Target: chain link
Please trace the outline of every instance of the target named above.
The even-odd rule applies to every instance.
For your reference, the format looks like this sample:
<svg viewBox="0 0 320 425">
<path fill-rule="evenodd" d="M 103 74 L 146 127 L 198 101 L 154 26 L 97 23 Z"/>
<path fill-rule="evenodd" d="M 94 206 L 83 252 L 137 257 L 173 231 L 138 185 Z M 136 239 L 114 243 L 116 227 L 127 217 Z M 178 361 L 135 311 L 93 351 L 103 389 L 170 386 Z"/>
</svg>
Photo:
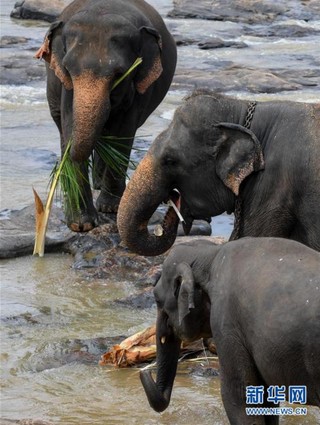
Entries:
<svg viewBox="0 0 320 425">
<path fill-rule="evenodd" d="M 247 129 L 249 129 L 251 125 L 251 122 L 253 118 L 255 110 L 257 103 L 257 102 L 253 101 L 255 102 L 251 102 L 248 107 L 247 113 L 244 124 L 243 126 Z"/>
</svg>

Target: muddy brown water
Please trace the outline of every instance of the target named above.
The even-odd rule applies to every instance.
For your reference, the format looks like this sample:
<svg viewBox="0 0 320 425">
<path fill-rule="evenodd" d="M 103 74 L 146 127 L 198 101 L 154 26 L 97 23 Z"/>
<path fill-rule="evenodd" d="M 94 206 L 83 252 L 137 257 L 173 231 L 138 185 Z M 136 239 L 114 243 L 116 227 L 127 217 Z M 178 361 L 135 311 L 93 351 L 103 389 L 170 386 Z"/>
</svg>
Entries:
<svg viewBox="0 0 320 425">
<path fill-rule="evenodd" d="M 72 268 L 73 259 L 67 254 L 47 254 L 43 259 L 28 257 L 1 261 L 1 419 L 17 420 L 39 418 L 55 424 L 111 424 L 145 425 L 160 424 L 228 424 L 219 393 L 220 378 L 192 373 L 192 366 L 180 364 L 169 408 L 161 414 L 154 413 L 149 406 L 139 380 L 138 369 L 118 369 L 98 366 L 97 361 L 87 357 L 87 345 L 82 341 L 91 341 L 97 338 L 132 334 L 154 323 L 156 311 L 154 307 L 137 311 L 127 306 L 116 304 L 114 300 L 136 294 L 137 289 L 129 281 L 109 280 L 86 280 L 81 272 Z M 32 202 L 32 185 L 44 196 L 46 192 L 48 176 L 59 152 L 58 135 L 49 115 L 45 97 L 45 83 L 41 81 L 23 85 L 2 85 L 1 91 L 1 217 L 6 220 L 10 215 L 10 210 L 22 208 Z M 239 35 L 239 40 L 252 45 L 251 49 L 222 49 L 211 51 L 200 50 L 195 46 L 181 46 L 179 67 L 194 65 L 202 70 L 210 66 L 210 61 L 226 61 L 230 59 L 240 64 L 254 62 L 258 68 L 266 65 L 275 66 L 281 60 L 289 66 L 300 66 L 302 53 L 318 57 L 319 36 L 296 40 L 274 39 Z M 174 110 L 187 92 L 171 90 L 157 111 L 138 132 L 138 143 L 145 149 L 157 134 L 168 125 Z M 25 36 L 40 42 L 47 27 L 47 23 L 11 21 L 8 16 L 16 1 L 1 0 L 2 35 Z M 212 34 L 220 36 L 238 28 L 237 24 L 194 20 L 172 20 L 168 23 L 187 37 Z M 296 92 L 254 95 L 245 91 L 230 93 L 240 97 L 263 100 L 275 98 L 319 102 L 319 95 L 307 87 Z M 281 424 L 320 424 L 319 410 L 308 406 L 308 416 L 281 418 Z M 227 236 L 231 229 L 232 219 L 223 215 L 215 220 L 214 234 Z M 171 9 L 171 1 L 155 2 L 163 13 Z M 12 54 L 12 50 L 3 48 L 1 52 L 4 57 Z M 320 29 L 320 22 L 316 21 L 309 25 Z"/>
</svg>

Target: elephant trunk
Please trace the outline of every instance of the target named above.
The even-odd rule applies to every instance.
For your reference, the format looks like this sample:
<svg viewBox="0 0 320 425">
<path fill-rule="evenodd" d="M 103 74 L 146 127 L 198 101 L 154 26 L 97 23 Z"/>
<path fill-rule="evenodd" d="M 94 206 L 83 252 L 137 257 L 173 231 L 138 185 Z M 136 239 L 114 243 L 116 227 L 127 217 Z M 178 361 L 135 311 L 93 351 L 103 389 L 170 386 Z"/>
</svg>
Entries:
<svg viewBox="0 0 320 425">
<path fill-rule="evenodd" d="M 140 378 L 148 399 L 150 405 L 155 411 L 160 412 L 164 411 L 169 406 L 174 381 L 176 374 L 179 355 L 180 352 L 181 340 L 175 336 L 171 328 L 168 327 L 167 322 L 168 318 L 166 314 L 162 311 L 158 313 L 158 318 L 156 327 L 157 349 L 157 376 L 156 383 L 153 379 L 149 370 L 142 370 L 140 373 Z"/>
<path fill-rule="evenodd" d="M 109 115 L 110 110 L 109 91 L 111 78 L 98 78 L 88 71 L 78 76 L 73 78 L 73 88 L 74 92 L 73 105 L 73 129 L 72 136 L 71 157 L 73 161 L 82 162 L 89 158 L 96 142 L 100 135 Z"/>
<path fill-rule="evenodd" d="M 179 220 L 173 208 L 169 208 L 159 233 L 158 235 L 150 234 L 147 227 L 149 220 L 159 204 L 169 199 L 170 195 L 170 189 L 167 184 L 162 172 L 155 167 L 152 155 L 148 153 L 139 165 L 127 186 L 120 203 L 118 211 L 117 222 L 120 235 L 123 242 L 126 246 L 134 252 L 140 255 L 153 256 L 159 255 L 167 251 L 175 241 Z"/>
</svg>

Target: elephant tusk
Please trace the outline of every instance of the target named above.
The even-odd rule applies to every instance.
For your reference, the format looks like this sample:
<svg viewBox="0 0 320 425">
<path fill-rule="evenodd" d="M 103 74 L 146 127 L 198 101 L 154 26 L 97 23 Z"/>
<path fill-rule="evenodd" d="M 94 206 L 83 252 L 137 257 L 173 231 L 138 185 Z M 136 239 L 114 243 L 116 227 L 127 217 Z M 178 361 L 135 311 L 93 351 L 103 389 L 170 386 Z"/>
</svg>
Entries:
<svg viewBox="0 0 320 425">
<path fill-rule="evenodd" d="M 179 218 L 180 222 L 185 223 L 185 221 L 179 210 L 173 201 L 170 199 L 167 203 L 168 206 L 173 208 Z"/>
<path fill-rule="evenodd" d="M 154 229 L 154 232 L 155 236 L 159 236 L 158 237 L 163 235 L 163 228 L 161 224 L 157 224 Z"/>
<path fill-rule="evenodd" d="M 182 223 L 185 225 L 186 223 L 182 215 L 179 210 L 179 209 L 172 199 L 169 199 L 167 203 L 164 205 L 167 205 L 169 208 L 172 207 L 177 215 L 181 223 Z M 161 224 L 157 224 L 154 229 L 153 234 L 154 232 L 154 235 L 159 237 L 162 236 L 164 231 L 162 226 Z"/>
<path fill-rule="evenodd" d="M 161 338 L 161 342 L 163 345 L 166 341 L 166 337 L 164 336 L 162 337 Z"/>
</svg>

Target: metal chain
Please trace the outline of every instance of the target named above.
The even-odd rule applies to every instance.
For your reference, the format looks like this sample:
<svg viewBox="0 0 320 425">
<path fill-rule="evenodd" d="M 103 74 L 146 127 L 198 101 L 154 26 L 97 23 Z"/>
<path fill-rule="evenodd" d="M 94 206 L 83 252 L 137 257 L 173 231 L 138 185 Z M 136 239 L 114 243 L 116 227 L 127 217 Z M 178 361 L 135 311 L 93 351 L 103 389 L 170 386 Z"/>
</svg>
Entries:
<svg viewBox="0 0 320 425">
<path fill-rule="evenodd" d="M 241 226 L 242 222 L 241 218 L 242 206 L 242 201 L 238 196 L 235 201 L 234 218 L 234 227 L 229 240 L 234 240 L 239 239 L 240 235 Z"/>
<path fill-rule="evenodd" d="M 255 110 L 257 103 L 255 100 L 254 102 L 250 102 L 249 106 L 248 107 L 247 113 L 243 127 L 244 127 L 247 129 L 249 129 L 251 125 L 251 122 L 253 118 Z"/>
<path fill-rule="evenodd" d="M 242 223 L 242 202 L 240 195 L 236 198 L 235 205 L 234 215 L 235 219 L 234 224 L 234 228 L 230 237 L 230 240 L 234 240 L 239 239 Z M 247 113 L 243 127 L 247 129 L 249 129 L 252 121 L 257 103 L 256 101 L 252 101 L 254 102 L 250 102 L 249 107 L 248 105 Z"/>
</svg>

